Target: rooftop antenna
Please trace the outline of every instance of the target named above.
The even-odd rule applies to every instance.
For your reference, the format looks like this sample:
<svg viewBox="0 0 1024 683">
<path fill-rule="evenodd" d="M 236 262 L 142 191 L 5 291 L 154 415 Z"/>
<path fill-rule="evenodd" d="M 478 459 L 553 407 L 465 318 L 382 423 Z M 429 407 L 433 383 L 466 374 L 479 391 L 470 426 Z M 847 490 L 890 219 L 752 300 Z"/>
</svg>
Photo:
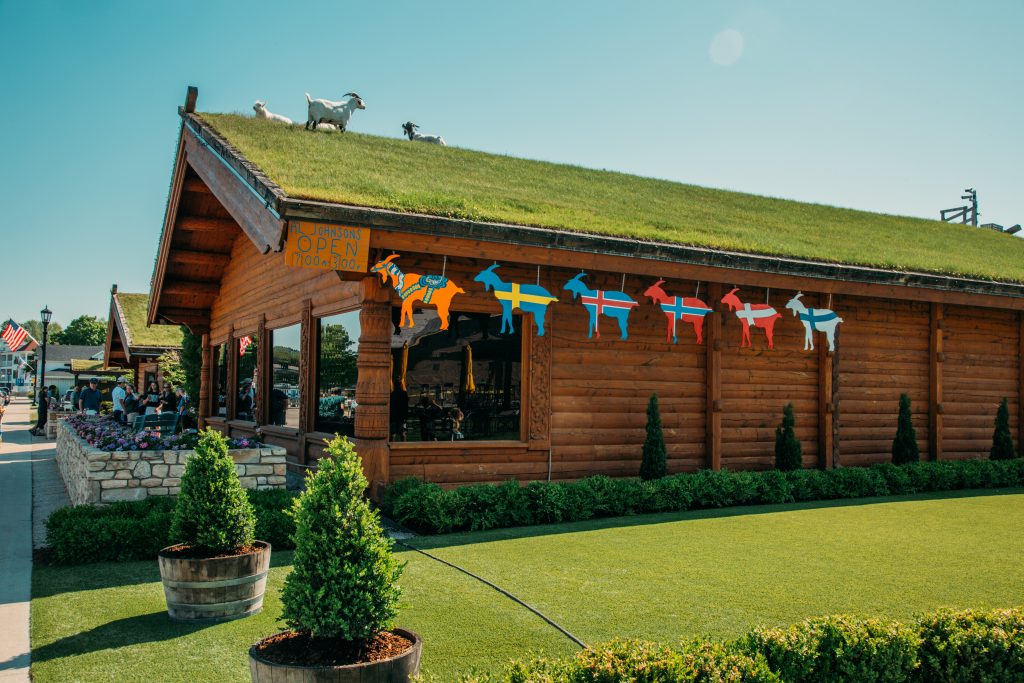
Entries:
<svg viewBox="0 0 1024 683">
<path fill-rule="evenodd" d="M 977 191 L 973 188 L 965 188 L 965 194 L 960 197 L 971 202 L 967 205 L 941 210 L 940 211 L 940 217 L 943 222 L 956 222 L 958 220 L 964 224 L 978 225 L 978 216 L 981 214 L 978 212 Z"/>
</svg>

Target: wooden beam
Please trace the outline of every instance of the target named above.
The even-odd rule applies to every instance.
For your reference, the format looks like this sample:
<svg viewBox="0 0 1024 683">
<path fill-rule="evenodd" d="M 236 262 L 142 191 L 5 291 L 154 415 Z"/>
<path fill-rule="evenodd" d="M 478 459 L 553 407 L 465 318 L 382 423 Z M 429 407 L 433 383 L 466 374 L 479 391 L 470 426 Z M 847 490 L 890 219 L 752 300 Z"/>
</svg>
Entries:
<svg viewBox="0 0 1024 683">
<path fill-rule="evenodd" d="M 707 466 L 716 471 L 721 469 L 721 400 L 721 347 L 722 343 L 721 326 L 723 312 L 715 311 L 709 315 L 705 328 L 706 362 L 706 456 Z M 720 301 L 722 294 L 722 285 L 712 282 L 708 287 L 708 297 L 711 302 Z"/>
<path fill-rule="evenodd" d="M 190 232 L 216 233 L 223 234 L 233 234 L 234 230 L 238 229 L 237 223 L 233 220 L 229 219 L 205 217 L 193 216 L 182 216 L 177 220 L 176 228 Z"/>
<path fill-rule="evenodd" d="M 201 342 L 201 363 L 199 395 L 197 401 L 198 424 L 200 429 L 205 428 L 205 418 L 209 415 L 210 397 L 211 359 L 211 352 L 209 334 L 207 333 L 202 335 Z"/>
<path fill-rule="evenodd" d="M 932 303 L 930 307 L 929 362 L 929 456 L 932 461 L 942 460 L 943 448 L 943 426 L 942 403 L 943 399 L 942 382 L 943 348 L 943 305 L 939 303 Z"/>
<path fill-rule="evenodd" d="M 389 483 L 389 419 L 391 332 L 392 332 L 390 290 L 382 288 L 378 277 L 374 275 L 363 279 L 360 312 L 360 336 L 358 341 L 356 402 L 359 406 L 355 419 L 355 436 L 357 449 L 362 459 L 364 471 L 370 483 L 370 495 L 377 499 L 383 486 Z"/>
<path fill-rule="evenodd" d="M 196 177 L 190 177 L 184 181 L 183 190 L 189 192 L 203 194 L 211 194 L 209 187 L 200 179 Z"/>
<path fill-rule="evenodd" d="M 299 428 L 303 433 L 315 431 L 315 419 L 318 413 L 318 401 L 315 372 L 318 364 L 316 360 L 318 357 L 316 321 L 312 314 L 312 300 L 308 298 L 302 301 L 302 313 L 300 333 L 300 347 L 304 362 L 300 362 L 299 371 L 300 402 L 299 411 Z M 304 446 L 299 451 L 300 462 L 305 465 L 306 459 L 306 452 Z"/>
<path fill-rule="evenodd" d="M 819 467 L 826 469 L 832 469 L 834 465 L 833 460 L 833 411 L 834 407 L 833 394 L 833 354 L 828 349 L 827 341 L 819 337 L 817 346 L 818 360 L 818 431 Z"/>
<path fill-rule="evenodd" d="M 230 253 L 210 252 L 173 248 L 170 254 L 170 260 L 176 264 L 191 265 L 216 268 L 220 270 L 226 267 L 230 260 Z"/>
<path fill-rule="evenodd" d="M 220 291 L 220 282 L 204 282 L 190 281 L 172 280 L 165 282 L 162 292 L 169 295 L 184 295 L 189 296 L 204 295 L 217 296 Z"/>
<path fill-rule="evenodd" d="M 1019 312 L 1018 334 L 1019 350 L 1018 357 L 1019 373 L 1018 412 L 1018 440 L 1017 449 L 1018 455 L 1024 455 L 1024 312 Z"/>
</svg>

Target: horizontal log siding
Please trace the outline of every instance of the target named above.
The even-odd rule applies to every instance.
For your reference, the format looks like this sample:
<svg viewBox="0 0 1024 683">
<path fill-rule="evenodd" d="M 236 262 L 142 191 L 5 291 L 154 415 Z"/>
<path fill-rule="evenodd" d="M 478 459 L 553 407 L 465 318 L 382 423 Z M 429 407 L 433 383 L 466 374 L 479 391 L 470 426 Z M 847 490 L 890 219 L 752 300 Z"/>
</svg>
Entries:
<svg viewBox="0 0 1024 683">
<path fill-rule="evenodd" d="M 926 459 L 928 450 L 929 378 L 929 338 L 930 310 L 928 304 L 852 297 L 836 297 L 833 307 L 844 319 L 839 337 L 839 380 L 836 389 L 840 407 L 839 427 L 840 451 L 838 466 L 859 466 L 890 461 L 892 441 L 895 437 L 900 393 L 909 393 L 912 403 L 912 418 L 922 457 Z"/>
<path fill-rule="evenodd" d="M 804 467 L 815 467 L 818 463 L 818 380 L 816 351 L 803 351 L 804 331 L 802 324 L 784 306 L 796 292 L 771 290 L 768 301 L 782 316 L 774 325 L 774 349 L 769 351 L 764 331 L 755 327 L 750 330 L 752 348 L 741 348 L 743 321 L 716 301 L 716 315 L 722 315 L 721 381 L 722 389 L 722 467 L 733 470 L 774 468 L 775 430 L 781 421 L 784 407 L 788 402 L 794 404 L 797 438 L 801 441 Z M 744 303 L 761 304 L 767 299 L 765 290 L 741 289 L 737 294 Z M 804 297 L 807 306 L 817 305 L 810 294 Z M 824 337 L 816 332 L 815 343 L 824 343 Z"/>
<path fill-rule="evenodd" d="M 1014 312 L 951 306 L 946 306 L 943 332 L 945 359 L 942 365 L 943 379 L 943 459 L 987 458 L 991 447 L 996 412 L 1003 397 L 1008 398 L 1011 432 L 1016 439 L 1018 432 L 1019 376 L 1019 333 L 1018 316 Z"/>
</svg>

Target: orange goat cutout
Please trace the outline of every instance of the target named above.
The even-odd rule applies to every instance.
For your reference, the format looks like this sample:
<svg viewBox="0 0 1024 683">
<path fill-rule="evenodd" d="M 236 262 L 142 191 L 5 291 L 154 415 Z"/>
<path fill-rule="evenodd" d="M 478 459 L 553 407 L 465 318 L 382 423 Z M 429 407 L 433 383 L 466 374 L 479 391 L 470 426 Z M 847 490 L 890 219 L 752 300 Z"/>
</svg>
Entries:
<svg viewBox="0 0 1024 683">
<path fill-rule="evenodd" d="M 400 256 L 394 254 L 376 263 L 371 269 L 371 272 L 380 274 L 382 283 L 390 282 L 402 301 L 399 327 L 413 327 L 413 304 L 417 302 L 434 305 L 441 321 L 441 330 L 447 330 L 449 326 L 449 310 L 453 296 L 465 292 L 453 282 L 441 275 L 424 275 L 413 273 L 403 273 L 392 261 Z"/>
</svg>

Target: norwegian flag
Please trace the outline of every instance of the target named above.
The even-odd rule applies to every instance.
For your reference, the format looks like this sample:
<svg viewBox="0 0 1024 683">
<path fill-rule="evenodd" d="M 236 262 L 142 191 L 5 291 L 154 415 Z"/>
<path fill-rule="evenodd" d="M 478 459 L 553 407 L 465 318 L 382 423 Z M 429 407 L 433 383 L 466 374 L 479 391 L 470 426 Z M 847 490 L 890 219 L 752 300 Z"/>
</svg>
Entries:
<svg viewBox="0 0 1024 683">
<path fill-rule="evenodd" d="M 239 355 L 244 356 L 248 347 L 253 343 L 252 336 L 244 336 L 239 339 Z"/>
<path fill-rule="evenodd" d="M 18 351 L 25 343 L 27 339 L 33 339 L 24 328 L 18 325 L 12 320 L 8 320 L 5 325 L 0 335 L 11 351 Z"/>
</svg>

